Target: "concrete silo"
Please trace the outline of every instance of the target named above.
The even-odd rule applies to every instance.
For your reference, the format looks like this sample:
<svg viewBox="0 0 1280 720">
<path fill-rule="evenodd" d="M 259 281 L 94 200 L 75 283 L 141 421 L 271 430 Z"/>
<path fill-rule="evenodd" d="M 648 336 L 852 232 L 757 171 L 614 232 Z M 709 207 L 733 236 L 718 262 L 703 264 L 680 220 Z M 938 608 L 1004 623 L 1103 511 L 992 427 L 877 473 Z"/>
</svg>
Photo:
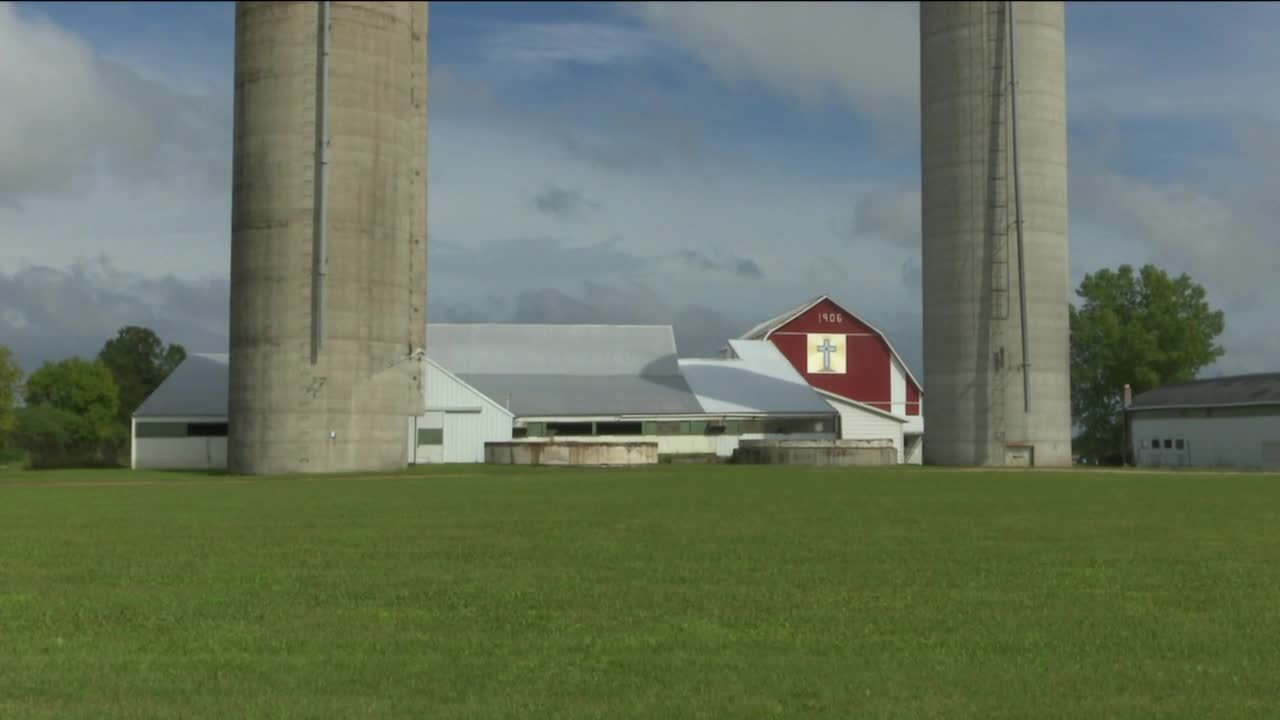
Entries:
<svg viewBox="0 0 1280 720">
<path fill-rule="evenodd" d="M 329 472 L 399 468 L 408 462 L 408 417 L 422 412 L 420 355 L 425 346 L 426 284 L 427 2 L 238 2 L 236 12 L 228 465 L 236 473 Z"/>
<path fill-rule="evenodd" d="M 1060 2 L 922 2 L 920 15 L 921 55 L 923 281 L 925 462 L 942 465 L 998 466 L 1009 465 L 1065 466 L 1070 464 L 1067 165 L 1064 4 Z"/>
</svg>

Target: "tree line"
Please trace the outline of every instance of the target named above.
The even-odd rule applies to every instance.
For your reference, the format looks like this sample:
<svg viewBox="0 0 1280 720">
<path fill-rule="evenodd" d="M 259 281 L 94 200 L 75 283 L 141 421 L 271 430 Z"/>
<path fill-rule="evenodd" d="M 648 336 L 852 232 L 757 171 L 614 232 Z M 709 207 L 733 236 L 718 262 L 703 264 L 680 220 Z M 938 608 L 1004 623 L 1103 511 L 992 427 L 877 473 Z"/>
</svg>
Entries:
<svg viewBox="0 0 1280 720">
<path fill-rule="evenodd" d="M 1135 395 L 1169 383 L 1190 380 L 1225 353 L 1217 340 L 1226 327 L 1223 312 L 1210 307 L 1204 288 L 1185 274 L 1175 277 L 1149 263 L 1136 270 L 1128 264 L 1086 275 L 1076 292 L 1082 303 L 1070 306 L 1071 398 L 1075 453 L 1096 464 L 1119 464 L 1124 456 L 1123 387 L 1128 384 Z M 127 462 L 131 414 L 187 356 L 178 344 L 164 345 L 152 330 L 128 325 L 106 342 L 94 361 L 75 358 L 46 363 L 25 380 L 8 349 L 0 345 L 0 453 L 17 448 L 26 452 L 33 467 L 117 465 Z"/>
<path fill-rule="evenodd" d="M 76 357 L 46 362 L 24 379 L 10 349 L 0 345 L 0 454 L 24 453 L 31 468 L 70 467 L 110 467 L 128 464 L 132 414 L 186 357 L 186 350 L 179 344 L 165 345 L 151 329 L 127 325 L 105 343 L 93 360 Z"/>
</svg>

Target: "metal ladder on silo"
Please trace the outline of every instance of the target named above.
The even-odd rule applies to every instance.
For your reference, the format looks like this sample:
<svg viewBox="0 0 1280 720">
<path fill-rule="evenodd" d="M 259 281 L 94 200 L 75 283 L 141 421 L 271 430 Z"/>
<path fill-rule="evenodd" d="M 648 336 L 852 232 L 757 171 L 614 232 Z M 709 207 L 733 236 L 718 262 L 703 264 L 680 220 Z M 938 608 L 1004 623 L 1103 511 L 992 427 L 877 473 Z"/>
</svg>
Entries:
<svg viewBox="0 0 1280 720">
<path fill-rule="evenodd" d="M 990 71 L 989 86 L 993 104 L 998 107 L 998 111 L 990 113 L 989 166 L 992 170 L 988 179 L 988 199 L 992 220 L 989 230 L 992 234 L 990 268 L 992 318 L 1001 321 L 1009 320 L 1009 231 L 1012 226 L 1009 215 L 1009 201 L 1008 152 L 1009 130 L 1006 121 L 1008 106 L 1005 89 L 1006 54 L 1007 50 L 1003 29 L 1005 20 L 1003 2 L 986 2 L 985 32 Z"/>
<path fill-rule="evenodd" d="M 999 454 L 994 460 L 1002 465 L 1008 436 L 1006 413 L 1009 366 L 1007 324 L 1010 316 L 1009 259 L 1010 200 L 1008 170 L 1009 129 L 1006 120 L 1008 105 L 1005 89 L 1007 44 L 1003 30 L 1005 19 L 1003 2 L 986 2 L 984 12 L 985 55 L 989 72 L 986 78 L 988 96 L 987 199 L 989 221 L 986 229 L 989 234 L 989 271 L 992 362 L 988 395 L 991 438 Z"/>
</svg>

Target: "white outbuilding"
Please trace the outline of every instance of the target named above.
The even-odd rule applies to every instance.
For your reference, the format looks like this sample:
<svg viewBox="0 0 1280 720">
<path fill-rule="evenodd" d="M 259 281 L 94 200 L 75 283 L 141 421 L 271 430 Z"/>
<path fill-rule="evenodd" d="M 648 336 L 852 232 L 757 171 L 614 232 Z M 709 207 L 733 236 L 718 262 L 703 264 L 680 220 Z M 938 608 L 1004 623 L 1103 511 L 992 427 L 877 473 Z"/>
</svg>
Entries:
<svg viewBox="0 0 1280 720">
<path fill-rule="evenodd" d="M 227 460 L 228 354 L 192 354 L 150 395 L 132 416 L 131 467 L 136 468 L 163 469 L 225 469 Z M 485 442 L 511 440 L 512 414 L 428 358 L 424 360 L 426 411 L 423 416 L 406 418 L 409 441 L 409 463 L 460 463 L 483 462 Z"/>
<path fill-rule="evenodd" d="M 1126 410 L 1132 456 L 1140 467 L 1188 467 L 1280 470 L 1280 372 L 1214 378 L 1167 385 L 1136 396 Z"/>
</svg>

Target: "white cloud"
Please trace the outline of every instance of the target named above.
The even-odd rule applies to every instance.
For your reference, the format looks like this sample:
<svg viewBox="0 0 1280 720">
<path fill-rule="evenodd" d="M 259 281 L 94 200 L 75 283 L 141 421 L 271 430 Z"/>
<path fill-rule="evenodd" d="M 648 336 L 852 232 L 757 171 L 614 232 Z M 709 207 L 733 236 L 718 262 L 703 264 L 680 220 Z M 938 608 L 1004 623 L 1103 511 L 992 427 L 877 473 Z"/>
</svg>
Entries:
<svg viewBox="0 0 1280 720">
<path fill-rule="evenodd" d="M 776 158 L 804 138 L 788 135 L 772 150 L 722 132 L 706 97 L 685 95 L 630 70 L 682 47 L 733 86 L 770 89 L 780 101 L 813 107 L 832 99 L 912 135 L 917 111 L 918 37 L 915 4 L 669 4 L 622 6 L 641 26 L 601 23 L 501 25 L 495 34 L 480 33 L 482 65 L 434 65 L 431 85 L 430 284 L 432 317 L 507 319 L 516 314 L 571 317 L 605 308 L 620 318 L 630 302 L 652 317 L 673 317 L 712 333 L 755 322 L 820 293 L 829 293 L 884 330 L 919 373 L 919 189 L 896 178 L 876 178 L 854 163 L 842 180 L 778 168 Z M 82 39 L 0 6 L 0 94 L 18 111 L 0 114 L 0 192 L 21 203 L 0 208 L 0 236 L 7 244 L 0 262 L 0 341 L 64 352 L 14 330 L 18 314 L 33 328 L 95 346 L 129 317 L 175 329 L 187 313 L 202 342 L 225 341 L 225 291 L 229 249 L 230 98 L 180 92 L 146 69 L 147 55 L 121 52 L 142 74 L 99 58 Z M 1074 275 L 1125 262 L 1152 261 L 1205 282 L 1215 302 L 1230 302 L 1227 368 L 1248 370 L 1280 367 L 1274 342 L 1257 342 L 1271 321 L 1249 303 L 1276 304 L 1267 279 L 1277 271 L 1269 227 L 1280 226 L 1268 194 L 1278 178 L 1260 169 L 1278 148 L 1265 130 L 1231 137 L 1259 161 L 1242 177 L 1239 156 L 1213 156 L 1176 180 L 1153 180 L 1090 161 L 1110 156 L 1073 140 L 1072 249 Z M 557 82 L 536 106 L 514 110 L 501 95 L 532 68 Z M 576 64 L 626 73 L 627 81 L 562 88 L 564 67 Z M 1079 99 L 1082 106 L 1124 105 L 1123 85 L 1155 77 L 1145 68 Z M 1180 111 L 1151 92 L 1133 97 L 1147 117 Z M 72 262 L 101 252 L 111 257 L 110 272 Z M 52 88 L 28 79 L 44 63 L 58 80 Z M 46 286 L 72 293 L 78 284 L 101 289 L 62 301 Z M 164 292 L 146 283 L 170 273 Z M 59 319 L 87 303 L 96 311 Z M 21 262 L 52 266 L 38 273 Z"/>
<path fill-rule="evenodd" d="M 89 193 L 97 170 L 104 170 L 119 180 L 168 182 L 185 174 L 194 174 L 209 181 L 208 192 L 229 176 L 230 109 L 225 98 L 183 93 L 145 79 L 122 65 L 100 59 L 84 40 L 33 14 L 21 13 L 11 3 L 0 3 L 0 97 L 6 98 L 6 109 L 0 116 L 0 203 L 12 207 L 33 198 L 70 190 Z"/>
<path fill-rule="evenodd" d="M 678 39 L 684 47 L 731 83 L 742 86 L 762 84 L 782 97 L 811 104 L 834 96 L 859 111 L 890 122 L 906 121 L 914 126 L 919 92 L 919 54 L 918 11 L 916 3 L 821 3 L 799 2 L 723 3 L 696 2 L 649 2 L 619 6 Z"/>
<path fill-rule="evenodd" d="M 640 29 L 611 23 L 579 22 L 555 23 L 516 23 L 500 25 L 497 29 L 484 35 L 482 41 L 487 61 L 494 65 L 522 69 L 537 65 L 553 65 L 561 63 L 580 63 L 592 65 L 601 65 L 648 60 L 661 53 L 665 46 L 654 34 Z"/>
<path fill-rule="evenodd" d="M 80 258 L 105 252 L 137 273 L 175 272 L 188 278 L 224 274 L 228 263 L 231 98 L 181 92 L 138 76 L 132 69 L 99 58 L 84 40 L 35 15 L 19 12 L 12 4 L 0 3 L 0 96 L 8 99 L 0 120 L 0 237 L 8 238 L 0 269 L 14 271 L 24 263 L 63 267 Z"/>
</svg>

